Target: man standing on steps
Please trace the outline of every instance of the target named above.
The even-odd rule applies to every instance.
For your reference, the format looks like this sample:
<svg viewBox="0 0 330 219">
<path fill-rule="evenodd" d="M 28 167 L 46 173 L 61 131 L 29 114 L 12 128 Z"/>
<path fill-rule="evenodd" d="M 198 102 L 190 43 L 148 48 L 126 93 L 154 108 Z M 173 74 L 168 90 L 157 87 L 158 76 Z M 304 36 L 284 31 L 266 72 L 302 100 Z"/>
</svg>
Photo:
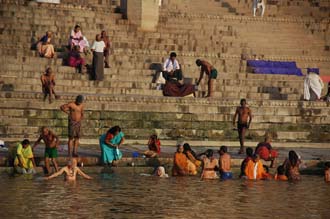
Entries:
<svg viewBox="0 0 330 219">
<path fill-rule="evenodd" d="M 213 88 L 214 82 L 217 77 L 217 70 L 208 62 L 204 60 L 197 59 L 196 61 L 196 65 L 199 67 L 201 67 L 200 76 L 200 77 L 196 84 L 198 86 L 200 83 L 203 77 L 204 73 L 207 75 L 208 75 L 208 93 L 206 97 L 213 97 Z"/>
<path fill-rule="evenodd" d="M 240 146 L 239 154 L 243 154 L 244 152 L 244 142 L 246 129 L 249 129 L 252 119 L 252 113 L 250 109 L 245 105 L 247 104 L 245 99 L 241 99 L 240 103 L 240 107 L 237 107 L 236 111 L 234 115 L 233 121 L 233 125 L 235 126 L 236 118 L 238 115 L 237 128 L 239 136 Z"/>
<path fill-rule="evenodd" d="M 83 113 L 84 109 L 83 104 L 84 98 L 82 95 L 78 95 L 76 98 L 75 102 L 71 102 L 63 105 L 59 108 L 68 115 L 68 121 L 69 119 L 68 126 L 68 135 L 69 139 L 68 144 L 68 154 L 71 158 L 71 156 L 77 157 L 77 149 L 79 144 L 79 140 L 81 135 L 81 124 L 83 117 Z M 72 149 L 73 149 L 73 153 L 71 154 Z"/>
</svg>

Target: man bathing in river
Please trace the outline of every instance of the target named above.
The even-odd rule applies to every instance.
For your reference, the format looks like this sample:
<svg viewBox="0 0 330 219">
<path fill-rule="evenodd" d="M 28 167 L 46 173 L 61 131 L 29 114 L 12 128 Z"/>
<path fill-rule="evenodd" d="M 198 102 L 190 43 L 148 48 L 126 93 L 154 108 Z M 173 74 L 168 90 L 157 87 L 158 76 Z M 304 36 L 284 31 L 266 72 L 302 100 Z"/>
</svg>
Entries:
<svg viewBox="0 0 330 219">
<path fill-rule="evenodd" d="M 77 161 L 75 158 L 71 158 L 68 162 L 67 166 L 60 169 L 61 170 L 55 173 L 50 176 L 44 178 L 47 180 L 54 178 L 63 174 L 64 172 L 65 174 L 65 181 L 75 181 L 76 179 L 77 174 L 81 175 L 83 178 L 87 179 L 91 179 L 93 178 L 89 176 L 82 171 L 81 171 L 79 167 L 77 167 Z"/>
<path fill-rule="evenodd" d="M 239 154 L 243 154 L 244 152 L 244 142 L 246 129 L 249 129 L 252 119 L 252 113 L 249 107 L 246 106 L 246 103 L 247 104 L 245 99 L 241 99 L 240 103 L 240 107 L 237 107 L 236 111 L 234 115 L 233 122 L 234 127 L 236 122 L 236 118 L 238 115 L 237 128 L 239 136 L 240 146 Z"/>
<path fill-rule="evenodd" d="M 41 133 L 38 139 L 35 143 L 33 147 L 33 149 L 40 144 L 40 142 L 42 139 L 45 145 L 45 166 L 47 171 L 47 175 L 51 173 L 50 164 L 50 160 L 53 164 L 56 172 L 58 171 L 58 165 L 56 159 L 58 155 L 57 150 L 58 147 L 60 142 L 58 136 L 57 136 L 51 131 L 46 127 L 42 127 L 41 129 Z"/>
<path fill-rule="evenodd" d="M 81 135 L 81 123 L 83 118 L 84 112 L 84 108 L 83 104 L 84 98 L 82 95 L 78 95 L 76 98 L 75 102 L 71 102 L 63 105 L 59 108 L 68 115 L 69 122 L 68 125 L 68 135 L 69 139 L 68 144 L 68 155 L 77 157 L 77 149 L 79 144 L 79 140 Z M 72 150 L 73 148 L 73 153 L 71 154 Z"/>
<path fill-rule="evenodd" d="M 219 161 L 219 167 L 220 177 L 223 181 L 224 180 L 232 179 L 231 164 L 231 158 L 229 154 L 227 153 L 228 149 L 226 146 L 221 146 L 219 152 L 220 156 Z"/>
</svg>

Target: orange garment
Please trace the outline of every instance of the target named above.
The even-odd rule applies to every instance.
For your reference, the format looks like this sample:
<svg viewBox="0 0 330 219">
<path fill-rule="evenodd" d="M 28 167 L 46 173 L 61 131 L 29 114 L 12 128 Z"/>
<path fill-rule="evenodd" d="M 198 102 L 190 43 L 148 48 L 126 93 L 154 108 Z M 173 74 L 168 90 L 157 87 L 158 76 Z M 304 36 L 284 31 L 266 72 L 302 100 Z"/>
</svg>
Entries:
<svg viewBox="0 0 330 219">
<path fill-rule="evenodd" d="M 190 151 L 187 151 L 186 154 L 189 159 L 197 168 L 200 167 L 202 162 L 201 161 L 196 159 Z"/>
<path fill-rule="evenodd" d="M 177 152 L 176 152 L 174 156 L 174 162 L 172 170 L 172 175 L 174 176 L 183 175 L 187 175 L 188 173 L 188 160 L 185 154 Z"/>
<path fill-rule="evenodd" d="M 282 181 L 287 181 L 288 179 L 286 175 L 280 175 L 276 174 L 274 178 L 275 180 Z"/>
<path fill-rule="evenodd" d="M 245 170 L 245 174 L 248 180 L 249 179 L 263 179 L 266 175 L 266 173 L 263 167 L 263 165 L 261 161 L 257 161 L 257 166 L 258 164 L 256 178 L 254 178 L 254 168 L 256 163 L 252 160 L 249 160 L 246 166 Z"/>
</svg>

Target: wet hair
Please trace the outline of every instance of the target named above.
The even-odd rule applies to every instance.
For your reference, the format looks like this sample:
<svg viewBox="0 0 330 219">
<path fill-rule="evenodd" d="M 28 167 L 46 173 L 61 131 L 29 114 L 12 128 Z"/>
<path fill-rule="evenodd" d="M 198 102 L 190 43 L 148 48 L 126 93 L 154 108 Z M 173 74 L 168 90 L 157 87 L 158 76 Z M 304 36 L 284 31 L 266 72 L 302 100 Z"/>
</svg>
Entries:
<svg viewBox="0 0 330 219">
<path fill-rule="evenodd" d="M 269 173 L 269 167 L 265 165 L 263 165 L 263 167 L 266 173 Z"/>
<path fill-rule="evenodd" d="M 178 55 L 174 52 L 171 52 L 170 55 L 170 57 L 176 57 Z"/>
<path fill-rule="evenodd" d="M 246 155 L 250 157 L 254 156 L 253 155 L 253 149 L 251 147 L 247 147 L 249 148 L 246 148 Z"/>
<path fill-rule="evenodd" d="M 289 160 L 292 166 L 296 166 L 298 162 L 299 158 L 296 152 L 292 150 L 290 151 L 289 152 Z"/>
<path fill-rule="evenodd" d="M 187 143 L 186 143 L 182 146 L 184 147 L 184 151 L 191 151 L 192 150 L 189 144 Z"/>
<path fill-rule="evenodd" d="M 244 98 L 240 100 L 240 104 L 243 104 L 244 101 L 246 104 L 246 98 L 245 100 Z"/>
<path fill-rule="evenodd" d="M 325 162 L 325 164 L 324 164 L 326 168 L 330 168 L 330 162 Z"/>
<path fill-rule="evenodd" d="M 195 61 L 197 66 L 201 66 L 202 62 L 200 59 L 198 59 Z"/>
<path fill-rule="evenodd" d="M 281 166 L 278 166 L 277 170 L 277 174 L 280 175 L 284 175 L 285 171 L 285 170 L 283 165 L 279 165 Z"/>
<path fill-rule="evenodd" d="M 227 153 L 228 149 L 227 146 L 221 146 L 219 152 L 221 152 L 221 151 L 225 153 Z"/>
<path fill-rule="evenodd" d="M 184 152 L 187 156 L 187 151 L 189 151 L 197 160 L 197 156 L 195 152 L 196 151 L 193 151 L 188 143 L 186 143 L 182 146 L 184 147 Z"/>
<path fill-rule="evenodd" d="M 25 139 L 20 143 L 23 145 L 29 145 L 30 143 L 31 142 L 27 139 Z"/>
<path fill-rule="evenodd" d="M 84 97 L 82 95 L 78 95 L 76 98 L 76 101 L 74 101 L 78 104 L 80 104 L 84 101 Z"/>
<path fill-rule="evenodd" d="M 205 153 L 205 154 L 207 158 L 211 158 L 213 155 L 213 150 L 212 149 L 208 149 Z"/>
<path fill-rule="evenodd" d="M 253 161 L 254 160 L 259 158 L 259 155 L 257 154 L 253 154 L 252 157 Z"/>
<path fill-rule="evenodd" d="M 113 134 L 115 134 L 117 132 L 121 132 L 121 130 L 120 126 L 115 126 L 111 127 L 108 131 L 108 133 Z"/>
<path fill-rule="evenodd" d="M 150 136 L 150 139 L 157 140 L 158 138 L 159 137 L 155 134 L 154 134 Z"/>
</svg>

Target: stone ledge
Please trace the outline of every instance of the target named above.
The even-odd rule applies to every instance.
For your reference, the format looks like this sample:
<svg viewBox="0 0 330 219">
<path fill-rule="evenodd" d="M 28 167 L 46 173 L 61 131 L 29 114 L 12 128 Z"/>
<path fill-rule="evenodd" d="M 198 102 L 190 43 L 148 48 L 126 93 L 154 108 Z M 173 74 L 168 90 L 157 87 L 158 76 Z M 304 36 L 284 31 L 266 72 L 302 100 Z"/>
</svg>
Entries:
<svg viewBox="0 0 330 219">
<path fill-rule="evenodd" d="M 107 102 L 124 102 L 122 103 L 130 102 L 142 104 L 147 103 L 151 103 L 155 104 L 159 103 L 163 103 L 190 104 L 214 105 L 221 106 L 239 106 L 239 99 L 227 99 L 209 98 L 211 99 L 203 98 L 189 98 L 167 97 L 162 96 L 156 97 L 151 96 L 129 95 L 124 95 L 100 94 L 96 95 L 86 94 L 82 94 L 86 96 L 86 101 Z M 248 100 L 250 106 L 253 107 L 304 107 L 308 108 L 313 107 L 313 108 L 320 107 L 328 107 L 327 103 L 320 101 L 307 101 L 273 100 Z M 18 100 L 23 99 L 27 101 L 30 100 L 41 99 L 42 97 L 41 92 L 8 92 L 0 91 L 0 98 L 4 100 Z M 70 101 L 74 100 L 77 94 L 68 94 L 70 93 L 61 95 L 61 101 Z"/>
</svg>

